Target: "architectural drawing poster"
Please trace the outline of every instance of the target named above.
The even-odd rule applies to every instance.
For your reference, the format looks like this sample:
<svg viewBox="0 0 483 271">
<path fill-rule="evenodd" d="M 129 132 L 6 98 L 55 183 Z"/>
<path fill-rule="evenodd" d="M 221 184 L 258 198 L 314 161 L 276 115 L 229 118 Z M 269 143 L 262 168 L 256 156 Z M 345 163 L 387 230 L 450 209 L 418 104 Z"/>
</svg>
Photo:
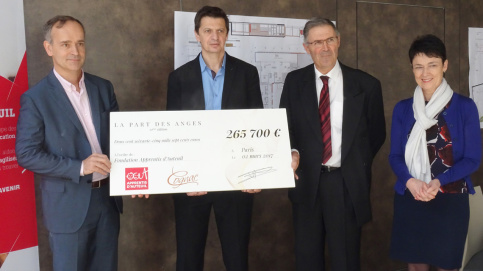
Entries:
<svg viewBox="0 0 483 271">
<path fill-rule="evenodd" d="M 480 128 L 483 128 L 483 28 L 469 28 L 468 32 L 469 58 L 469 90 L 470 96 L 476 104 L 479 112 L 480 122 Z"/>
</svg>

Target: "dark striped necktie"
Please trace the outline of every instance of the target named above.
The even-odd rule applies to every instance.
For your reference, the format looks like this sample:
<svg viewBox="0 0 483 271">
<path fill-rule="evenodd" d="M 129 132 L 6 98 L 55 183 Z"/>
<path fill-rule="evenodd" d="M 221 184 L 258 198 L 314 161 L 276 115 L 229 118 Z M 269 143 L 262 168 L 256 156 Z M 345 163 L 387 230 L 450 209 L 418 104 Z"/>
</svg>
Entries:
<svg viewBox="0 0 483 271">
<path fill-rule="evenodd" d="M 323 147 L 322 162 L 324 164 L 330 159 L 332 155 L 331 136 L 331 130 L 330 109 L 330 105 L 329 86 L 328 82 L 329 78 L 328 76 L 321 76 L 321 78 L 323 85 L 320 95 L 319 107 L 319 111 L 321 127 L 321 131 L 324 149 Z"/>
</svg>

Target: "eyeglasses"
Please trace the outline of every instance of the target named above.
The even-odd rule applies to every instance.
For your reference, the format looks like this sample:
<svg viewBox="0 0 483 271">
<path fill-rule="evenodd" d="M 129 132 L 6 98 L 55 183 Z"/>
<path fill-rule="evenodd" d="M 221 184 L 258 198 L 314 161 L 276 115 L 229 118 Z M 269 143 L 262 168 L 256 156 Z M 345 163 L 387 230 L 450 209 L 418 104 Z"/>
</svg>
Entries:
<svg viewBox="0 0 483 271">
<path fill-rule="evenodd" d="M 331 46 L 336 44 L 338 40 L 338 37 L 330 37 L 330 38 L 323 40 L 316 40 L 312 42 L 306 42 L 307 45 L 312 45 L 317 48 L 319 48 L 323 47 L 324 43 L 328 46 Z"/>
</svg>

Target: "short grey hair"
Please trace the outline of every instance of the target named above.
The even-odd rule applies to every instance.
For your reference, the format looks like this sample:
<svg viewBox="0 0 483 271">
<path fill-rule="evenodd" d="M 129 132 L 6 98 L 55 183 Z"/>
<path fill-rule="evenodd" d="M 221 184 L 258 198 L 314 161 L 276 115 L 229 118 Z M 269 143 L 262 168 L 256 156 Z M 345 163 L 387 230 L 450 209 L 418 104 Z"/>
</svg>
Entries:
<svg viewBox="0 0 483 271">
<path fill-rule="evenodd" d="M 308 42 L 307 40 L 309 32 L 312 28 L 320 26 L 331 26 L 334 30 L 336 34 L 337 38 L 338 37 L 340 36 L 340 32 L 332 21 L 328 19 L 320 17 L 314 17 L 308 20 L 303 29 L 304 39 L 304 43 Z"/>
</svg>

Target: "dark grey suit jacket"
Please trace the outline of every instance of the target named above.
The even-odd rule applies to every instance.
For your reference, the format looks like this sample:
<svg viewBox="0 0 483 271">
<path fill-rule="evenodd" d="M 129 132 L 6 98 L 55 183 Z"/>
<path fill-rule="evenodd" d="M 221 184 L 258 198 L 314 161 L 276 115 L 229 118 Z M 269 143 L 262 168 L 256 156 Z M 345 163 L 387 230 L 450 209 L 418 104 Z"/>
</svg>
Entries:
<svg viewBox="0 0 483 271">
<path fill-rule="evenodd" d="M 341 158 L 341 167 L 342 175 L 355 210 L 357 221 L 360 226 L 371 219 L 370 194 L 372 160 L 384 142 L 386 134 L 381 86 L 378 80 L 365 72 L 340 64 L 342 70 L 344 95 Z M 314 65 L 312 64 L 301 69 L 290 72 L 286 78 L 280 104 L 280 108 L 286 108 L 290 133 L 291 146 L 300 152 L 300 162 L 297 172 L 299 179 L 296 183 L 296 187 L 289 194 L 292 201 L 314 205 L 316 199 L 319 181 L 323 145 L 320 127 L 316 89 Z"/>
<path fill-rule="evenodd" d="M 59 233 L 69 233 L 76 232 L 81 226 L 87 214 L 92 188 L 91 189 L 92 174 L 80 177 L 81 162 L 93 153 L 84 130 L 70 101 L 62 86 L 52 71 L 37 84 L 22 95 L 20 100 L 21 106 L 17 125 L 16 146 L 16 153 L 19 165 L 34 172 L 39 178 L 42 195 L 42 203 L 45 225 L 50 232 Z M 106 80 L 84 72 L 85 83 L 89 99 L 93 121 L 99 142 L 103 153 L 109 156 L 109 112 L 118 111 L 118 106 L 112 84 Z M 122 212 L 122 201 L 120 197 L 111 198 L 117 206 L 119 211 Z"/>
</svg>

